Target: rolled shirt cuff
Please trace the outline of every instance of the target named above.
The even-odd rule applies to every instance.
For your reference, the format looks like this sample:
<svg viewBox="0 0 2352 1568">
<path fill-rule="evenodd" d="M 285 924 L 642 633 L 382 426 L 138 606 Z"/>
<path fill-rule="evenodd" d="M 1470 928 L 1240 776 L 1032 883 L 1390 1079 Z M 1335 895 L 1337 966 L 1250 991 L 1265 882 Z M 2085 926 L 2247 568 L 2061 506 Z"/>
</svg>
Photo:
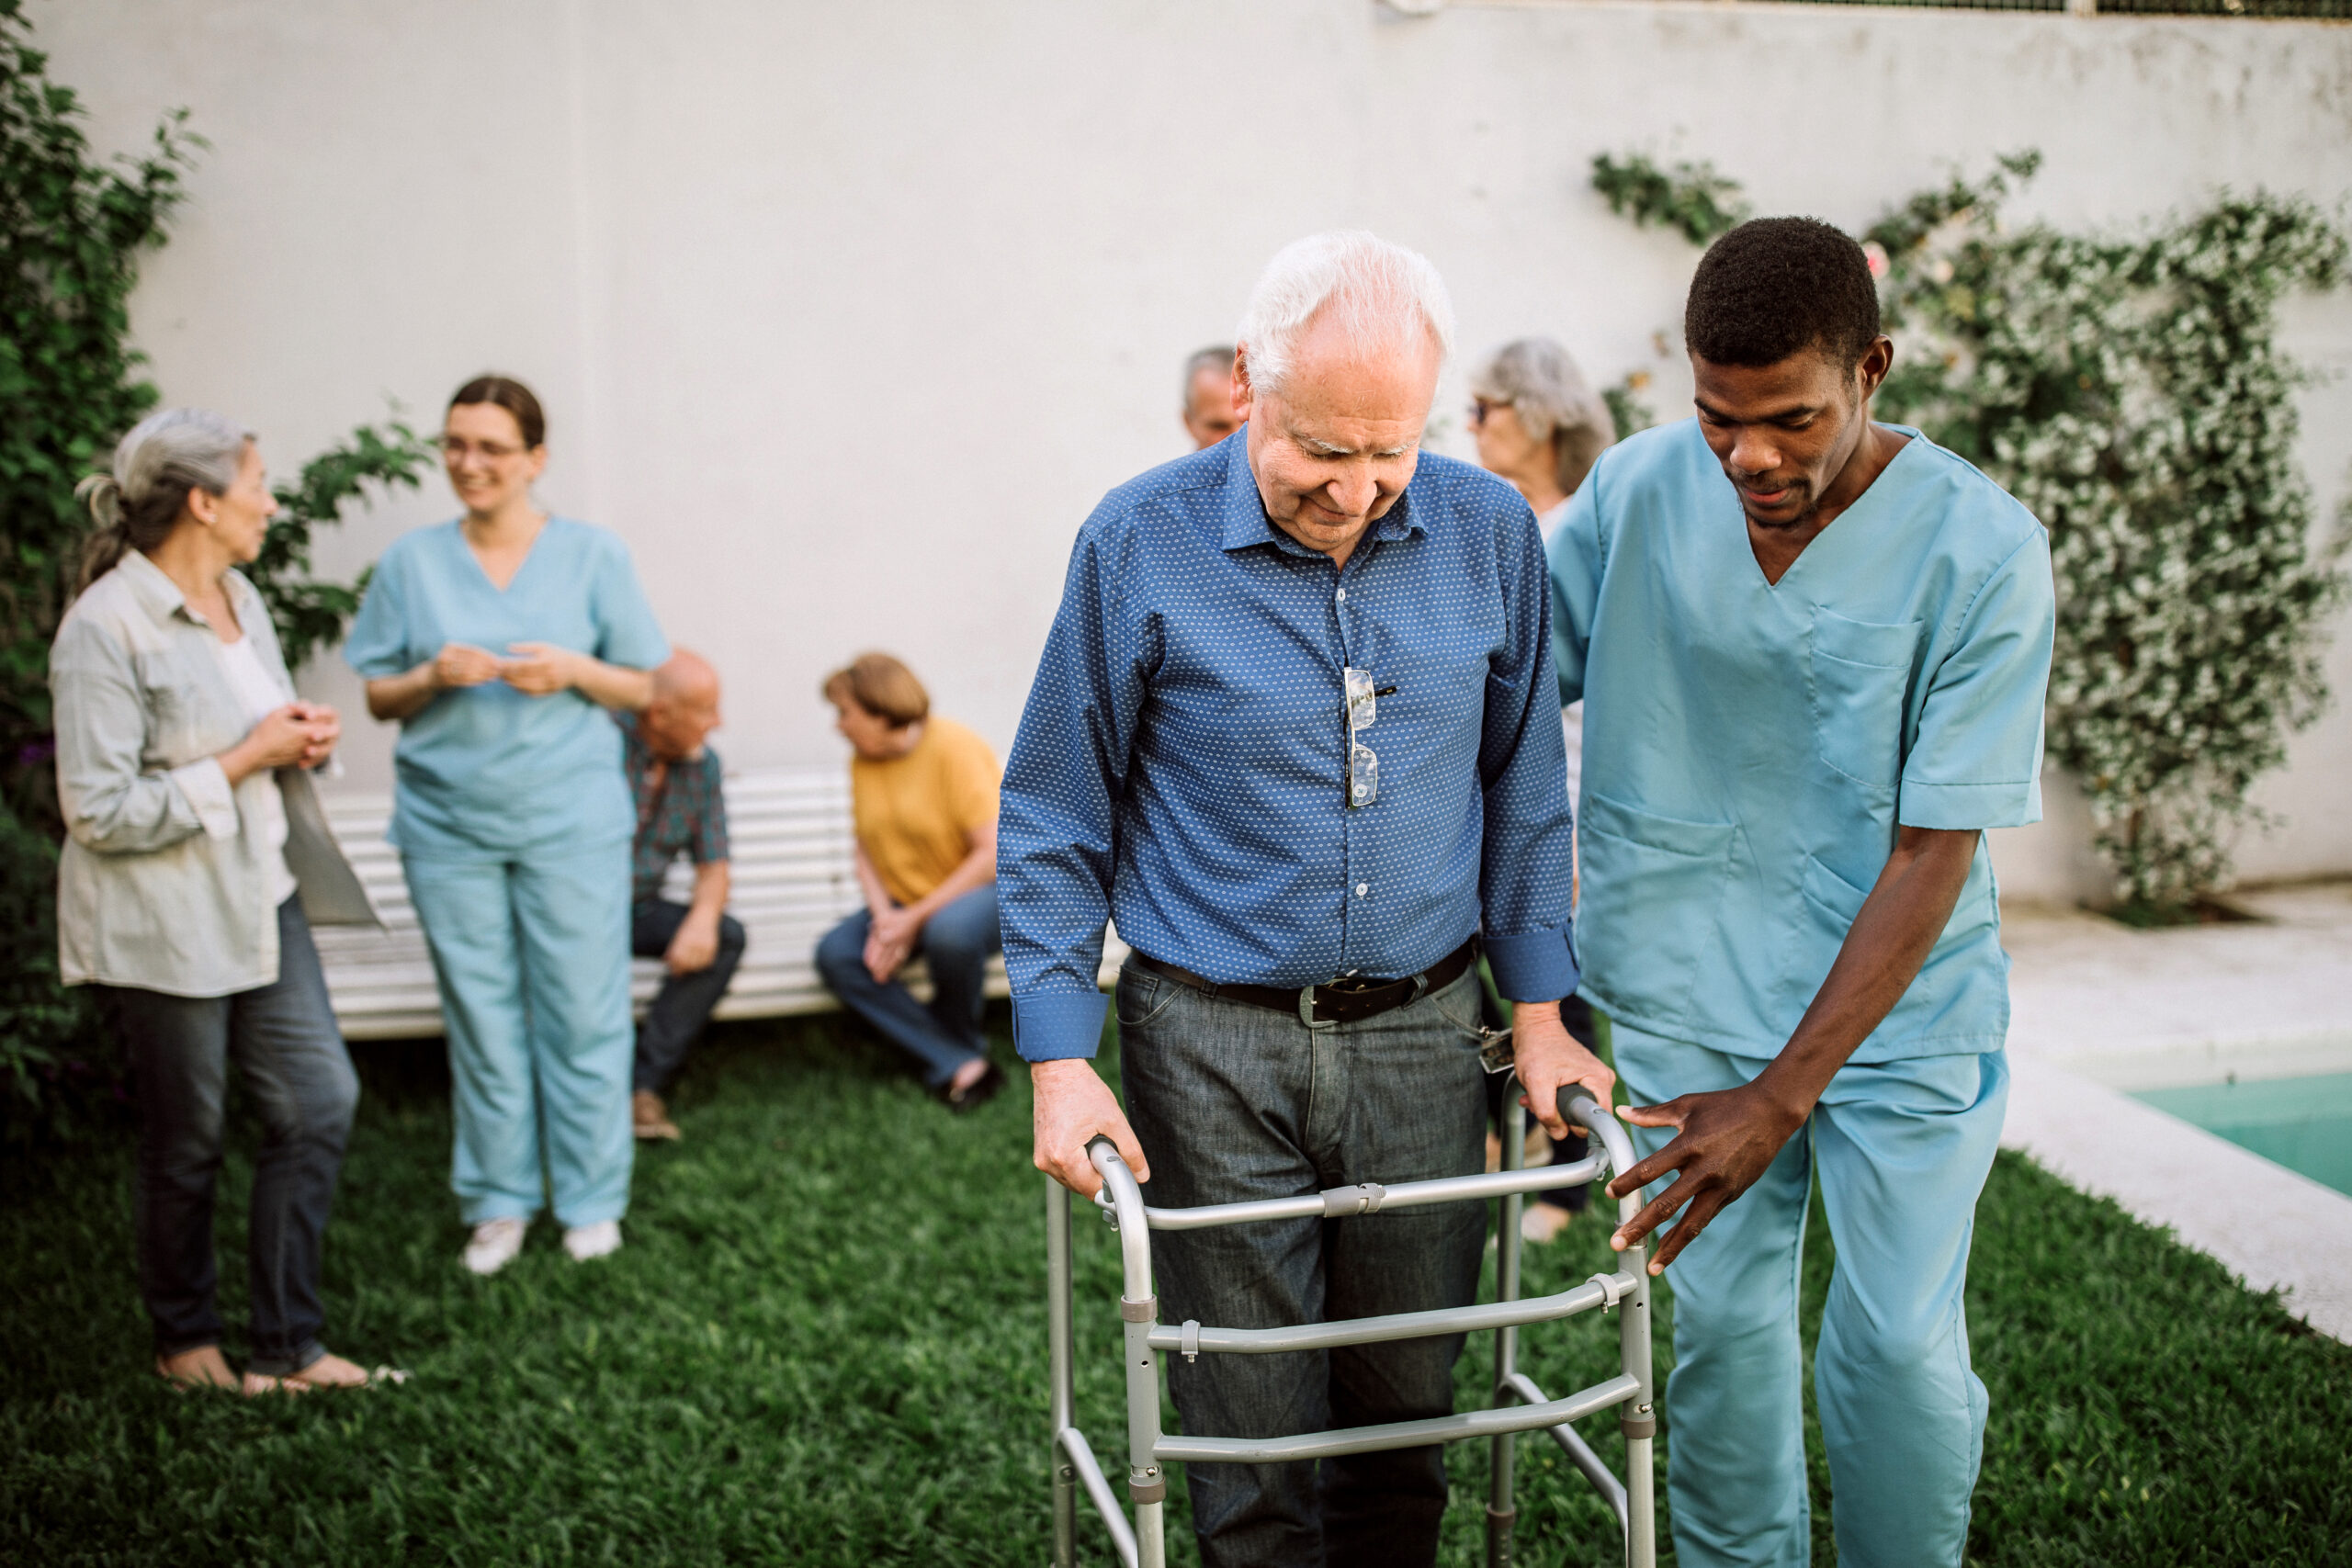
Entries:
<svg viewBox="0 0 2352 1568">
<path fill-rule="evenodd" d="M 2041 781 L 2037 778 L 2015 783 L 1984 784 L 1929 783 L 1905 779 L 1900 787 L 1897 818 L 1902 826 L 1935 830 L 1957 830 L 2020 827 L 2042 820 Z"/>
<path fill-rule="evenodd" d="M 240 832 L 240 820 L 232 787 L 217 758 L 207 757 L 170 771 L 167 774 L 206 833 L 215 839 L 233 839 Z"/>
<path fill-rule="evenodd" d="M 1484 950 L 1501 996 L 1515 1002 L 1544 1002 L 1562 1000 L 1576 991 L 1580 975 L 1570 947 L 1568 928 L 1563 926 L 1509 935 L 1485 935 Z"/>
<path fill-rule="evenodd" d="M 1073 1058 L 1091 1058 L 1097 1055 L 1109 998 L 1100 991 L 1038 994 L 1012 998 L 1012 1013 L 1016 1048 L 1023 1060 L 1032 1063 Z"/>
</svg>

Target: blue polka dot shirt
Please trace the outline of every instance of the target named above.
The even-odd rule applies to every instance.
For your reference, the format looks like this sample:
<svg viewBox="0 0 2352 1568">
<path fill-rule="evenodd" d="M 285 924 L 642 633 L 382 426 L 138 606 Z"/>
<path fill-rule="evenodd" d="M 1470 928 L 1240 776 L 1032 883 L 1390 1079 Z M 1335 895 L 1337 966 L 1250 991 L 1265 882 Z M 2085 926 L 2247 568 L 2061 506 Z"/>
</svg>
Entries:
<svg viewBox="0 0 2352 1568">
<path fill-rule="evenodd" d="M 1030 1062 L 1094 1054 L 1106 1004 L 1095 983 L 1106 915 L 1135 949 L 1216 981 L 1299 988 L 1350 975 L 1385 978 L 1419 973 L 1481 931 L 1499 988 L 1517 1000 L 1559 999 L 1577 984 L 1570 945 L 1571 840 L 1544 550 L 1531 510 L 1512 489 L 1476 468 L 1431 454 L 1340 570 L 1273 527 L 1247 461 L 1247 431 L 1111 491 L 1080 531 L 1058 610 L 1010 758 L 1001 800 L 999 890 L 1019 1051 Z M 1377 795 L 1351 808 L 1345 670 L 1369 671 L 1377 710 L 1354 739 L 1377 757 Z"/>
</svg>

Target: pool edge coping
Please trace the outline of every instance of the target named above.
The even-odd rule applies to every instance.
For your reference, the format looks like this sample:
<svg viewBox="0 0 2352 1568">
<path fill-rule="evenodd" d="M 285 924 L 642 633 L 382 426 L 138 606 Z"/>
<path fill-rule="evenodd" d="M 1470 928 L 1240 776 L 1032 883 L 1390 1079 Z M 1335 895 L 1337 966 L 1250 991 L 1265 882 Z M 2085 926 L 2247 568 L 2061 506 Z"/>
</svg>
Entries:
<svg viewBox="0 0 2352 1568">
<path fill-rule="evenodd" d="M 2352 1199 L 2117 1089 L 2043 1060 L 2010 1053 L 2011 1086 L 2001 1142 L 2086 1192 L 2113 1200 L 2141 1221 L 2168 1229 L 2185 1245 L 2214 1258 L 2252 1289 L 2284 1291 L 2289 1312 L 2339 1342 L 2352 1343 Z"/>
</svg>

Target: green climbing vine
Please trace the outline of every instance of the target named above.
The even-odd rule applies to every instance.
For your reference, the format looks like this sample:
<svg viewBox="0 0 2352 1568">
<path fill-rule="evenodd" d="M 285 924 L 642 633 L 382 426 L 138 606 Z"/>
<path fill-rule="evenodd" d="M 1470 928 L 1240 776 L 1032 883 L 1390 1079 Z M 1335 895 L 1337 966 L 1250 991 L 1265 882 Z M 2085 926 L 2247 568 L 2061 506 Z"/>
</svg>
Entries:
<svg viewBox="0 0 2352 1568">
<path fill-rule="evenodd" d="M 2123 913 L 2147 921 L 2176 919 L 2228 876 L 2233 832 L 2256 813 L 2247 797 L 2256 780 L 2285 761 L 2287 737 L 2316 717 L 2327 698 L 2321 663 L 2328 618 L 2346 602 L 2341 536 L 2321 540 L 2310 485 L 2294 460 L 2295 390 L 2307 376 L 2277 344 L 2278 304 L 2288 293 L 2343 283 L 2348 261 L 2345 232 L 2309 200 L 2264 193 L 2222 197 L 2207 209 L 2133 235 L 2068 234 L 2046 224 L 2003 225 L 2001 203 L 2040 164 L 2030 152 L 2002 159 L 1993 174 L 1913 195 L 1864 233 L 1899 353 L 1878 407 L 1980 465 L 2050 528 L 2061 605 L 2047 728 L 2050 754 L 2081 780 Z M 1637 156 L 1595 162 L 1594 185 L 1638 220 L 1674 222 L 1700 244 L 1738 220 L 1737 186 L 1702 165 L 1664 172 Z"/>
</svg>

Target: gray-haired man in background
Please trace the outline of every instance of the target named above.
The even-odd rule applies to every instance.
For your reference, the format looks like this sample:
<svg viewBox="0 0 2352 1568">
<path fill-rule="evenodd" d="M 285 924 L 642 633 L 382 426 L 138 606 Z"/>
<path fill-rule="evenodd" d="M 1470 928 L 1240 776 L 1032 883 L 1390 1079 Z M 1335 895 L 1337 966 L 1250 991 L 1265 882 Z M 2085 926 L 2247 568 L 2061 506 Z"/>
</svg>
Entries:
<svg viewBox="0 0 2352 1568">
<path fill-rule="evenodd" d="M 1187 359 L 1183 378 L 1184 398 L 1182 420 L 1197 450 L 1218 444 L 1238 428 L 1246 416 L 1238 410 L 1234 394 L 1233 375 L 1236 355 L 1231 345 L 1214 345 L 1198 350 Z"/>
</svg>

